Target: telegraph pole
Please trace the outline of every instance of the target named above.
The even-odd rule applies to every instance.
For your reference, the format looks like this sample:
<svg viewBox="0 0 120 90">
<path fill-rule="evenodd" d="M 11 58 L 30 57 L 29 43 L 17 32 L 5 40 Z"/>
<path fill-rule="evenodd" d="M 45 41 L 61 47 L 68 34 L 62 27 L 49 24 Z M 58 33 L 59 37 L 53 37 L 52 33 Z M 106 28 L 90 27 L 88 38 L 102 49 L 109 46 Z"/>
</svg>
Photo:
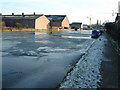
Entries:
<svg viewBox="0 0 120 90">
<path fill-rule="evenodd" d="M 91 27 L 91 17 L 86 17 L 89 18 L 89 24 Z"/>
<path fill-rule="evenodd" d="M 92 27 L 91 18 L 92 20 L 91 15 L 90 17 L 86 17 L 89 18 L 89 25 L 91 29 Z"/>
<path fill-rule="evenodd" d="M 114 10 L 112 10 L 112 20 L 114 23 Z"/>
</svg>

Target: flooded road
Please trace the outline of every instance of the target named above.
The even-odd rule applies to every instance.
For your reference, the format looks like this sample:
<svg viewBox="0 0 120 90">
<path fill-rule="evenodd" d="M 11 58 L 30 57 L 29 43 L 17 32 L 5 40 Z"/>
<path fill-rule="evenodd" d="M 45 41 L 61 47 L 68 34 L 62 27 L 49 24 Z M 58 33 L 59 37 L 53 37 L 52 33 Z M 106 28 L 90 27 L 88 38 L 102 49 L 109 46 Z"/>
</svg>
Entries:
<svg viewBox="0 0 120 90">
<path fill-rule="evenodd" d="M 95 39 L 91 39 L 90 34 L 91 36 L 91 31 L 73 31 L 68 30 L 64 31 L 58 32 L 53 33 L 55 32 L 50 33 L 46 31 L 38 32 L 29 32 L 17 31 L 13 31 L 3 32 L 2 35 L 2 50 L 0 50 L 0 52 L 2 52 L 2 72 L 3 78 L 2 76 L 3 84 L 3 88 L 55 88 L 63 79 L 66 74 L 78 61 L 85 52 L 87 48 L 94 40 Z"/>
</svg>

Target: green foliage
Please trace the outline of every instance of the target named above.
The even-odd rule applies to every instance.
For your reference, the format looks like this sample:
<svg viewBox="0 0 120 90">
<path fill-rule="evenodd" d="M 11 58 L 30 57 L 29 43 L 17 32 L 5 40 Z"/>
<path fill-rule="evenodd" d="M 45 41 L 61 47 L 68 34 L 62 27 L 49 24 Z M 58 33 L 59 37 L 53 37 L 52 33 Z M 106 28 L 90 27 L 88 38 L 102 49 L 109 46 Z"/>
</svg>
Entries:
<svg viewBox="0 0 120 90">
<path fill-rule="evenodd" d="M 119 54 L 120 54 L 120 42 L 116 41 L 114 41 L 111 37 L 110 39 L 114 47 Z"/>
<path fill-rule="evenodd" d="M 105 24 L 105 28 L 106 28 L 108 34 L 116 41 L 120 42 L 120 20 L 119 20 L 115 22 L 110 22 Z"/>
<path fill-rule="evenodd" d="M 106 27 L 107 32 L 111 37 L 112 45 L 113 43 L 114 47 L 119 54 L 120 54 L 120 19 L 115 22 L 111 23 L 106 23 L 105 25 L 105 29 Z"/>
</svg>

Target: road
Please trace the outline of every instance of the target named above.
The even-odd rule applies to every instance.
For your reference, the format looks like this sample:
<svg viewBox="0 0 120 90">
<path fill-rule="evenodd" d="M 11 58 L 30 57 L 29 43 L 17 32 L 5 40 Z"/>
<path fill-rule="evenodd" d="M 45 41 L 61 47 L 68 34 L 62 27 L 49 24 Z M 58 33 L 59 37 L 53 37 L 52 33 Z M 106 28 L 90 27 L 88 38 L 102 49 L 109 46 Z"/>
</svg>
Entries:
<svg viewBox="0 0 120 90">
<path fill-rule="evenodd" d="M 90 34 L 91 36 L 91 31 L 85 31 L 87 30 L 81 31 L 75 31 L 65 30 L 67 31 L 56 32 L 50 33 L 46 31 L 42 32 L 29 32 L 17 31 L 13 31 L 3 32 L 2 35 L 2 50 L 0 50 L 1 53 L 2 51 L 2 72 L 3 78 L 2 76 L 3 84 L 3 88 L 55 88 L 63 79 L 69 70 L 78 62 L 81 57 L 85 52 L 87 48 L 95 39 L 91 39 Z"/>
</svg>

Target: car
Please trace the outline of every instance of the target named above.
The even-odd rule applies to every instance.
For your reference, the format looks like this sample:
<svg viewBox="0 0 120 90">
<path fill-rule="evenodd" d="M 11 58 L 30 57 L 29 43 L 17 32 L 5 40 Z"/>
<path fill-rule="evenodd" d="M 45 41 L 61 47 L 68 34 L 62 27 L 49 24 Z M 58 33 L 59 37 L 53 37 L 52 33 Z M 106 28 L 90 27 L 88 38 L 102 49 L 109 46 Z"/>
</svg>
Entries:
<svg viewBox="0 0 120 90">
<path fill-rule="evenodd" d="M 101 34 L 100 30 L 92 30 L 92 32 L 91 37 L 94 38 L 98 38 Z"/>
</svg>

